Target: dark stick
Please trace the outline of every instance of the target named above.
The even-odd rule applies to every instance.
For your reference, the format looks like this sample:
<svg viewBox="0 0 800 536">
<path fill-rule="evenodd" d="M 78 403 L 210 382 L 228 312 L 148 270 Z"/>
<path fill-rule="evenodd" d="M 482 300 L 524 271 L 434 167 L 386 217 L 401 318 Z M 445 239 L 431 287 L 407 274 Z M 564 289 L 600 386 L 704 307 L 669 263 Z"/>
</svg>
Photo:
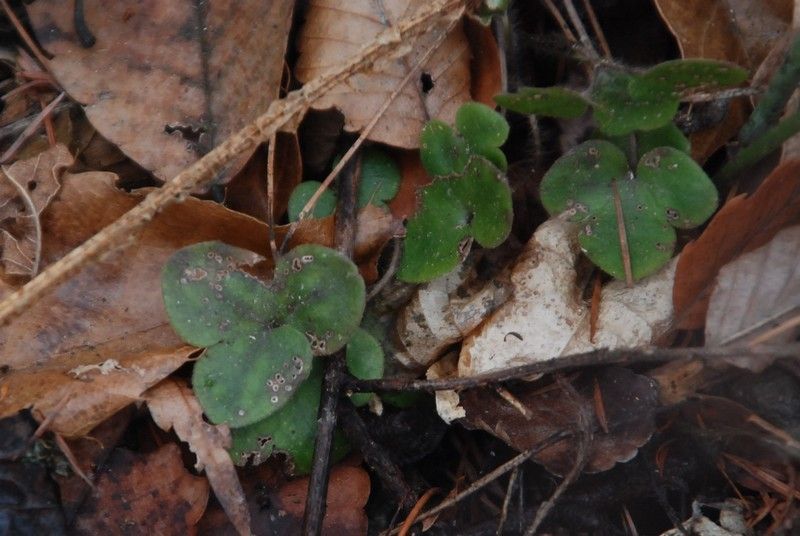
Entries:
<svg viewBox="0 0 800 536">
<path fill-rule="evenodd" d="M 377 380 L 360 380 L 348 378 L 345 382 L 345 388 L 357 392 L 373 392 L 431 391 L 473 388 L 485 385 L 523 379 L 534 375 L 545 374 L 578 367 L 618 364 L 651 363 L 689 359 L 710 360 L 726 357 L 779 358 L 797 358 L 800 354 L 800 342 L 783 345 L 762 345 L 754 348 L 740 347 L 655 348 L 631 349 L 600 349 L 588 352 L 558 357 L 521 366 L 489 372 L 469 377 L 464 377 L 429 380 L 422 380 L 410 378 L 392 378 Z"/>
<path fill-rule="evenodd" d="M 86 23 L 84 11 L 84 0 L 75 0 L 73 15 L 74 13 L 73 21 L 76 34 L 80 43 L 83 48 L 91 48 L 96 43 L 96 39 Z"/>
<path fill-rule="evenodd" d="M 349 441 L 364 457 L 365 461 L 376 474 L 385 488 L 393 495 L 396 501 L 403 508 L 409 508 L 413 505 L 416 498 L 405 480 L 402 472 L 381 446 L 373 440 L 363 420 L 352 403 L 346 402 L 339 406 L 339 416 L 342 422 L 342 426 Z"/>
<path fill-rule="evenodd" d="M 326 500 L 331 462 L 330 458 L 333 436 L 337 422 L 337 406 L 344 378 L 345 366 L 344 350 L 326 358 L 326 366 L 318 415 L 318 424 L 314 450 L 314 455 L 305 507 L 302 535 L 307 536 L 316 536 L 321 534 L 326 507 Z M 339 251 L 351 258 L 354 249 L 356 228 L 356 193 L 360 170 L 360 158 L 356 157 L 347 164 L 339 178 L 339 200 L 337 208 L 335 241 Z"/>
</svg>

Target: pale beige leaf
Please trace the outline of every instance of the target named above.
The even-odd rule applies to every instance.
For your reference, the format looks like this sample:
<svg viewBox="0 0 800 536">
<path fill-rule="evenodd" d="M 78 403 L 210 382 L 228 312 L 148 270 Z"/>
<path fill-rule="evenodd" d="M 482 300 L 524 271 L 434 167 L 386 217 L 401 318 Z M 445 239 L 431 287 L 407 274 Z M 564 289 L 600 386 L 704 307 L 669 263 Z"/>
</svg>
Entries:
<svg viewBox="0 0 800 536">
<path fill-rule="evenodd" d="M 800 315 L 800 226 L 793 226 L 781 231 L 767 244 L 742 256 L 721 269 L 710 301 L 706 325 L 706 344 L 712 346 L 747 342 L 775 325 Z M 784 342 L 794 337 L 798 331 L 796 327 L 769 339 L 770 343 Z M 742 366 L 762 368 L 766 363 L 735 360 Z"/>
<path fill-rule="evenodd" d="M 187 443 L 197 457 L 196 470 L 204 470 L 217 498 L 234 526 L 241 535 L 250 534 L 250 516 L 243 490 L 228 451 L 231 441 L 230 431 L 226 426 L 209 424 L 203 418 L 203 412 L 191 389 L 181 380 L 167 379 L 148 391 L 144 396 L 153 419 L 159 427 L 166 431 L 173 429 L 178 437 Z"/>
<path fill-rule="evenodd" d="M 458 107 L 470 99 L 470 56 L 469 45 L 462 26 L 458 23 L 422 67 L 422 73 L 410 81 L 378 122 L 368 139 L 403 148 L 417 148 L 420 129 L 428 119 L 437 118 L 449 123 L 453 121 Z M 295 73 L 300 81 L 305 82 L 332 71 L 355 55 L 363 45 L 372 41 L 381 31 L 410 15 L 423 4 L 409 0 L 385 0 L 381 2 L 370 0 L 312 0 L 309 4 L 306 18 L 299 37 L 300 54 Z M 336 87 L 314 103 L 316 109 L 339 108 L 345 116 L 345 129 L 358 132 L 371 120 L 409 72 L 441 36 L 443 27 L 433 27 L 417 41 L 409 44 L 407 55 L 374 65 L 371 70 L 351 77 L 347 83 Z"/>
<path fill-rule="evenodd" d="M 635 347 L 652 343 L 667 327 L 672 317 L 671 289 L 674 278 L 674 261 L 657 273 L 629 288 L 619 281 L 607 284 L 602 291 L 601 305 L 594 342 L 589 341 L 589 306 L 579 298 L 576 280 L 575 264 L 579 251 L 572 225 L 558 218 L 553 218 L 540 226 L 521 254 L 512 270 L 513 298 L 497 311 L 464 342 L 459 363 L 459 376 L 470 376 L 491 370 L 511 367 L 596 348 Z"/>
</svg>

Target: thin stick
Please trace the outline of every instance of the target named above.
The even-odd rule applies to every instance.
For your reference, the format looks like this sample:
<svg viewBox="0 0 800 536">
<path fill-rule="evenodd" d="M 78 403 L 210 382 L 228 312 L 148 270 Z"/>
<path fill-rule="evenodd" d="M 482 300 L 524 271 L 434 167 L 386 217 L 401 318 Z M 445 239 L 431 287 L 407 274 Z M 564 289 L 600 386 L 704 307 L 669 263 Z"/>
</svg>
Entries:
<svg viewBox="0 0 800 536">
<path fill-rule="evenodd" d="M 9 172 L 8 168 L 2 167 L 3 174 L 16 189 L 18 193 L 23 200 L 33 222 L 35 238 L 35 249 L 31 269 L 31 277 L 35 277 L 38 273 L 41 260 L 42 246 L 42 231 L 39 213 L 28 192 Z M 36 164 L 32 173 L 34 177 L 40 162 L 40 157 L 37 157 Z"/>
<path fill-rule="evenodd" d="M 270 250 L 273 261 L 277 263 L 278 255 L 278 251 L 275 230 L 274 207 L 274 178 L 275 156 L 275 146 L 277 142 L 277 133 L 273 133 L 269 140 L 268 148 L 267 169 L 267 219 Z"/>
<path fill-rule="evenodd" d="M 580 42 L 589 58 L 589 60 L 596 63 L 600 61 L 600 56 L 590 38 L 573 4 L 572 0 L 562 0 L 566 9 L 571 22 L 578 34 Z"/>
<path fill-rule="evenodd" d="M 755 348 L 727 346 L 722 347 L 671 348 L 601 349 L 588 352 L 555 357 L 512 368 L 497 370 L 473 376 L 427 380 L 400 377 L 377 380 L 365 380 L 347 379 L 346 388 L 356 392 L 370 392 L 375 391 L 386 392 L 455 390 L 471 388 L 514 380 L 576 368 L 613 364 L 650 363 L 696 359 L 707 361 L 717 360 L 723 357 L 779 358 L 792 358 L 796 359 L 800 357 L 800 342 L 783 345 L 766 345 Z"/>
<path fill-rule="evenodd" d="M 496 532 L 496 536 L 501 536 L 503 531 L 504 526 L 507 519 L 511 500 L 519 471 L 519 467 L 516 467 L 511 473 L 507 487 L 502 507 L 501 514 Z"/>
<path fill-rule="evenodd" d="M 29 34 L 19 19 L 10 7 L 7 0 L 0 0 L 0 4 L 20 37 L 32 53 L 33 53 L 43 70 L 47 70 L 49 62 Z"/>
<path fill-rule="evenodd" d="M 574 44 L 578 42 L 578 40 L 575 35 L 569 27 L 566 21 L 551 0 L 541 0 L 556 21 L 565 36 L 570 43 Z"/>
<path fill-rule="evenodd" d="M 410 80 L 414 78 L 418 71 L 438 48 L 449 33 L 456 20 L 453 20 L 441 33 L 436 40 L 425 53 L 408 72 L 396 89 L 392 92 L 369 122 L 363 129 L 354 143 L 345 153 L 307 202 L 299 214 L 297 220 L 291 223 L 287 231 L 280 249 L 284 250 L 300 223 L 310 215 L 319 199 L 360 147 L 367 139 L 369 135 L 391 105 L 402 92 Z"/>
<path fill-rule="evenodd" d="M 109 250 L 133 243 L 133 234 L 145 225 L 158 213 L 171 203 L 184 200 L 199 186 L 209 181 L 230 161 L 266 140 L 283 125 L 299 117 L 314 102 L 334 87 L 367 68 L 380 58 L 390 56 L 399 49 L 399 45 L 426 31 L 440 19 L 449 16 L 460 18 L 464 11 L 463 0 L 442 0 L 429 2 L 414 16 L 382 31 L 373 42 L 365 46 L 359 54 L 332 73 L 316 78 L 283 99 L 273 102 L 265 113 L 180 173 L 162 187 L 152 192 L 141 202 L 97 234 L 50 266 L 38 276 L 0 302 L 0 325 L 4 324 L 74 272 Z"/>
<path fill-rule="evenodd" d="M 632 272 L 631 260 L 626 230 L 622 205 L 616 180 L 612 180 L 611 185 L 612 185 L 614 205 L 616 213 L 618 232 L 620 243 L 620 248 L 627 287 L 632 287 L 634 283 Z"/>
<path fill-rule="evenodd" d="M 424 507 L 434 495 L 440 491 L 439 488 L 432 488 L 428 490 L 421 496 L 407 516 L 400 528 L 398 532 L 398 536 L 406 536 L 417 519 L 420 513 Z"/>
<path fill-rule="evenodd" d="M 390 259 L 389 264 L 385 272 L 381 277 L 369 290 L 366 296 L 366 301 L 368 302 L 378 295 L 392 279 L 398 268 L 400 259 L 401 248 L 399 239 L 395 238 L 393 241 L 392 255 Z"/>
<path fill-rule="evenodd" d="M 560 497 L 567 489 L 578 477 L 585 466 L 588 459 L 588 452 L 589 436 L 584 433 L 579 442 L 578 451 L 574 465 L 550 497 L 539 506 L 533 521 L 525 532 L 525 536 L 533 536 L 540 525 L 553 508 Z"/>
<path fill-rule="evenodd" d="M 95 490 L 95 486 L 89 477 L 85 473 L 80 466 L 71 449 L 62 436 L 54 433 L 55 442 L 70 465 L 74 473 L 80 477 L 92 490 Z"/>
<path fill-rule="evenodd" d="M 754 347 L 767 342 L 772 339 L 786 332 L 800 326 L 800 314 L 796 314 L 796 315 L 780 323 L 780 324 L 761 334 L 749 343 L 749 346 Z"/>
<path fill-rule="evenodd" d="M 22 146 L 37 130 L 46 117 L 54 110 L 65 96 L 65 92 L 62 92 L 37 114 L 36 118 L 25 129 L 22 133 L 6 151 L 0 157 L 0 164 L 5 164 L 11 161 Z"/>
<path fill-rule="evenodd" d="M 451 497 L 417 517 L 416 522 L 421 522 L 456 504 L 496 480 L 504 474 L 520 466 L 531 457 L 542 450 L 561 440 L 569 434 L 564 433 L 559 433 L 553 435 L 541 444 L 534 448 L 523 452 L 472 483 L 468 488 L 456 495 Z M 397 534 L 398 528 L 388 532 L 389 535 Z"/>
<path fill-rule="evenodd" d="M 612 55 L 603 31 L 599 23 L 594 10 L 589 0 L 582 0 L 586 12 L 589 18 L 591 26 L 603 52 L 604 57 L 607 59 L 611 59 Z"/>
</svg>

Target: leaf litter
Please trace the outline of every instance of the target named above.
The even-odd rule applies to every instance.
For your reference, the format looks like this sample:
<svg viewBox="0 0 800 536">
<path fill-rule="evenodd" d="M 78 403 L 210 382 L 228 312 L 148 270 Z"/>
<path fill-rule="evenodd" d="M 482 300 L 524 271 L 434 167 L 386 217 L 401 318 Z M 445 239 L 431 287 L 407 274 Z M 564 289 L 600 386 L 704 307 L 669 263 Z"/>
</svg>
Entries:
<svg viewBox="0 0 800 536">
<path fill-rule="evenodd" d="M 238 159 L 217 178 L 223 183 L 241 171 L 225 190 L 214 188 L 207 197 L 224 198 L 226 206 L 192 197 L 161 212 L 124 247 L 87 266 L 1 330 L 0 415 L 30 407 L 55 442 L 63 434 L 75 448 L 110 424 L 137 431 L 149 428 L 149 440 L 109 434 L 111 462 L 79 452 L 80 466 L 95 477 L 96 491 L 87 499 L 63 500 L 79 507 L 74 529 L 88 533 L 148 520 L 147 530 L 169 534 L 211 528 L 248 533 L 251 514 L 257 531 L 300 531 L 310 479 L 287 480 L 267 465 L 233 470 L 228 429 L 207 423 L 186 379 L 197 351 L 182 344 L 169 326 L 157 286 L 160 268 L 175 250 L 200 241 L 221 240 L 267 258 L 258 275 L 270 273 L 268 208 L 271 204 L 279 224 L 290 194 L 302 176 L 314 181 L 327 171 L 326 162 L 302 169 L 315 156 L 329 163 L 336 150 L 313 156 L 315 146 L 289 132 L 281 133 L 275 168 L 267 172 L 265 145 Z M 796 161 L 779 165 L 755 192 L 729 198 L 702 234 L 663 270 L 631 287 L 607 281 L 591 306 L 582 289 L 584 267 L 574 228 L 560 219 L 545 220 L 529 242 L 524 232 L 510 239 L 507 270 L 493 256 L 479 252 L 468 276 L 453 274 L 417 289 L 385 287 L 378 300 L 395 289 L 392 334 L 406 343 L 404 361 L 386 364 L 391 374 L 415 374 L 428 366 L 428 376 L 467 379 L 534 362 L 604 349 L 658 350 L 658 345 L 680 345 L 673 327 L 705 328 L 705 344 L 712 348 L 759 325 L 784 327 L 768 344 L 792 339 L 794 244 Z M 77 163 L 62 145 L 38 154 L 43 137 L 4 171 L 36 181 L 29 202 L 42 228 L 33 233 L 16 192 L 0 190 L 0 206 L 14 210 L 5 218 L 0 297 L 7 295 L 35 271 L 37 242 L 43 267 L 51 265 L 140 202 L 144 191 L 123 192 L 119 185 L 155 184 L 146 172 L 165 181 L 268 107 L 279 94 L 293 2 L 248 4 L 233 13 L 225 3 L 194 13 L 190 4 L 115 7 L 107 14 L 88 2 L 81 16 L 98 41 L 114 47 L 81 46 L 82 31 L 70 6 L 39 0 L 28 6 L 32 27 L 51 57 L 48 66 L 101 134 L 122 150 L 112 165 L 128 167 L 122 176 L 93 170 L 101 160 L 79 153 Z M 647 502 L 653 487 L 696 495 L 689 478 L 711 474 L 667 472 L 672 440 L 685 436 L 720 456 L 694 460 L 695 466 L 724 468 L 748 498 L 740 519 L 783 521 L 790 513 L 793 480 L 772 461 L 780 458 L 772 445 L 751 453 L 709 437 L 727 425 L 736 433 L 753 433 L 753 422 L 791 448 L 784 431 L 742 408 L 730 422 L 715 417 L 726 403 L 709 403 L 683 413 L 672 412 L 664 392 L 716 392 L 714 385 L 674 376 L 641 366 L 587 368 L 562 374 L 437 393 L 441 416 L 490 433 L 478 437 L 455 424 L 424 452 L 445 457 L 446 477 L 430 476 L 431 457 L 405 472 L 453 489 L 443 504 L 462 501 L 460 477 L 480 483 L 482 474 L 492 475 L 496 452 L 540 450 L 532 457 L 555 475 L 599 472 L 594 482 L 613 490 L 631 468 L 655 463 L 659 472 L 639 498 Z M 369 205 L 358 216 L 357 265 L 368 283 L 390 277 L 394 270 L 385 245 L 418 210 L 419 189 L 429 183 L 416 150 L 419 130 L 430 117 L 452 123 L 455 108 L 471 99 L 488 103 L 499 91 L 504 63 L 489 29 L 467 19 L 458 22 L 368 137 L 389 146 L 401 169 L 400 193 L 385 210 Z M 299 61 L 289 71 L 288 89 L 316 80 L 418 8 L 406 1 L 337 3 L 315 0 L 297 14 Z M 679 16 L 689 3 L 658 1 L 658 6 L 684 57 L 714 57 L 756 68 L 787 25 L 788 3 L 775 2 L 758 14 L 736 4 L 707 29 Z M 378 61 L 313 104 L 319 110 L 338 108 L 343 113 L 345 133 L 333 132 L 331 148 L 364 128 L 433 40 L 436 27 L 419 40 L 402 44 L 391 59 Z M 367 474 L 356 456 L 330 472 L 326 533 L 363 533 L 389 509 L 374 452 L 363 452 L 374 472 Z M 735 135 L 747 111 L 742 97 L 723 124 L 692 136 L 694 154 L 703 161 Z M 291 244 L 316 243 L 333 246 L 337 215 L 302 223 Z M 564 522 L 564 513 L 575 498 L 569 490 L 556 504 L 552 525 L 575 528 L 591 511 Z M 526 464 L 526 500 L 547 502 L 543 490 L 528 492 L 549 476 Z M 482 512 L 497 511 L 504 492 L 495 480 L 492 492 L 473 494 Z M 407 447 L 426 440 L 424 426 L 411 426 L 390 445 Z M 718 362 L 769 367 L 771 361 L 757 363 L 745 353 Z M 465 527 L 461 513 L 449 519 L 428 516 L 426 522 Z M 515 229 L 533 228 L 543 220 L 534 210 Z M 384 394 L 374 411 L 406 402 Z M 143 400 L 152 419 L 129 420 Z M 622 499 L 610 508 L 629 511 L 638 522 L 639 512 Z M 267 199 L 267 175 L 274 172 L 276 199 Z M 160 78 L 173 92 L 131 90 L 157 86 Z M 186 472 L 189 449 L 201 478 Z M 697 515 L 684 525 L 712 527 Z M 218 499 L 206 510 L 209 483 Z M 510 518 L 532 514 L 530 503 Z M 780 505 L 770 512 L 754 510 L 769 503 Z M 264 36 L 278 44 L 264 53 Z M 510 59 L 515 42 L 501 42 Z M 770 366 L 763 374 L 787 375 Z M 575 465 L 585 449 L 585 467 Z M 513 479 L 505 503 L 512 503 Z M 396 350 L 397 340 L 381 341 Z M 147 28 L 154 13 L 162 18 Z M 278 238 L 287 229 L 276 224 Z"/>
</svg>

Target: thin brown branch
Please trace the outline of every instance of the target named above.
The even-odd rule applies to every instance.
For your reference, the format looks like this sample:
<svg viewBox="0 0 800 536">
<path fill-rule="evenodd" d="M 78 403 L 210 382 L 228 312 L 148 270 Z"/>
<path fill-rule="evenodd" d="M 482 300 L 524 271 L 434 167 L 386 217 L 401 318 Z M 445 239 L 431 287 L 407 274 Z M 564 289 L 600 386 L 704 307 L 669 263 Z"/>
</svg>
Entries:
<svg viewBox="0 0 800 536">
<path fill-rule="evenodd" d="M 283 99 L 273 102 L 265 113 L 166 183 L 163 187 L 153 191 L 141 202 L 113 223 L 50 266 L 38 276 L 0 302 L 0 325 L 4 324 L 42 296 L 46 292 L 66 279 L 74 272 L 109 250 L 134 243 L 134 234 L 168 205 L 184 200 L 199 186 L 206 184 L 230 161 L 266 140 L 282 126 L 298 118 L 318 99 L 334 87 L 367 68 L 380 58 L 385 58 L 402 49 L 399 45 L 415 38 L 426 31 L 439 20 L 448 17 L 459 19 L 465 9 L 462 0 L 441 0 L 427 3 L 413 17 L 403 20 L 383 31 L 357 55 L 333 72 L 316 78 Z"/>
<path fill-rule="evenodd" d="M 6 0 L 0 0 L 0 4 L 20 37 L 27 47 L 34 55 L 43 70 L 47 69 L 49 63 L 47 59 L 31 37 L 20 20 L 16 15 Z"/>
<path fill-rule="evenodd" d="M 571 22 L 578 34 L 579 40 L 588 58 L 591 62 L 596 63 L 600 61 L 600 56 L 596 50 L 573 4 L 572 0 L 562 0 L 566 9 Z"/>
<path fill-rule="evenodd" d="M 611 183 L 613 194 L 613 198 L 616 215 L 621 254 L 627 287 L 632 287 L 634 283 L 632 271 L 631 259 L 624 218 L 624 214 L 618 187 L 616 180 L 612 180 Z"/>
<path fill-rule="evenodd" d="M 65 96 L 65 92 L 62 92 L 37 114 L 35 118 L 25 129 L 22 133 L 6 151 L 0 157 L 0 164 L 5 164 L 11 161 L 22 146 L 36 131 L 42 123 L 54 110 Z"/>
<path fill-rule="evenodd" d="M 274 190 L 275 192 L 274 183 L 275 159 L 277 137 L 277 133 L 273 133 L 269 140 L 267 162 L 267 218 L 269 241 L 271 256 L 274 262 L 277 262 L 278 256 L 278 250 L 275 229 L 274 206 L 275 199 Z"/>
<path fill-rule="evenodd" d="M 612 57 L 611 51 L 602 29 L 599 23 L 594 10 L 589 0 L 582 0 L 583 2 L 584 8 L 587 14 L 594 33 L 599 43 L 605 58 L 610 60 Z"/>
<path fill-rule="evenodd" d="M 605 348 L 583 353 L 561 356 L 516 367 L 488 372 L 474 376 L 426 380 L 401 377 L 378 380 L 362 380 L 350 379 L 346 381 L 346 388 L 356 392 L 371 392 L 434 391 L 472 388 L 509 381 L 581 367 L 615 364 L 652 363 L 695 359 L 706 361 L 717 360 L 724 357 L 741 357 L 757 359 L 767 357 L 776 359 L 800 357 L 800 342 L 783 345 L 766 345 L 753 348 L 745 347 L 649 348 L 628 349 L 624 348 L 611 350 Z"/>
<path fill-rule="evenodd" d="M 495 481 L 503 475 L 521 465 L 531 457 L 542 450 L 565 438 L 567 433 L 559 433 L 552 436 L 536 447 L 523 452 L 475 481 L 465 490 L 443 501 L 438 505 L 425 512 L 416 518 L 416 522 L 420 522 L 433 516 L 446 509 L 448 509 L 479 490 Z M 383 534 L 393 535 L 398 533 L 398 528 Z"/>
</svg>

